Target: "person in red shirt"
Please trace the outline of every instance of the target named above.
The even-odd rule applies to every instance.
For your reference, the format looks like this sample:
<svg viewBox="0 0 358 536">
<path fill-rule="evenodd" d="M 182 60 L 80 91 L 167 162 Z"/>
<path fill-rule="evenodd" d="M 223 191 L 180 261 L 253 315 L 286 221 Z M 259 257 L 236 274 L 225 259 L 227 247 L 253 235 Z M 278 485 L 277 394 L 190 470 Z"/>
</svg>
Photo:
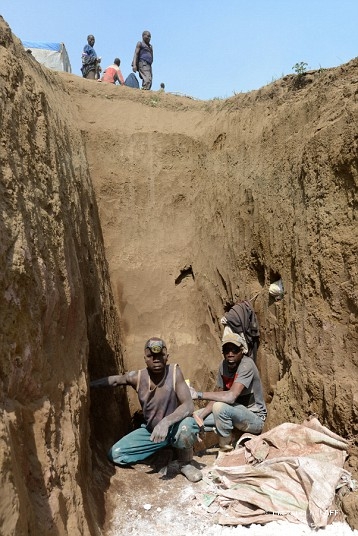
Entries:
<svg viewBox="0 0 358 536">
<path fill-rule="evenodd" d="M 119 83 L 119 85 L 124 85 L 124 80 L 123 76 L 119 67 L 121 62 L 119 58 L 115 58 L 113 64 L 106 68 L 101 79 L 101 81 L 114 84 Z"/>
</svg>

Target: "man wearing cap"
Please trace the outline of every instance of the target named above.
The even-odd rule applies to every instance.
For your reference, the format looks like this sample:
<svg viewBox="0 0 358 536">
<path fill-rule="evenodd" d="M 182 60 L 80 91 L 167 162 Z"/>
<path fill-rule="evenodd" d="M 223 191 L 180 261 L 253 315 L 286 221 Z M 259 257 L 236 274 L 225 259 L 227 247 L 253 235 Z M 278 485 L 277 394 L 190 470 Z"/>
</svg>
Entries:
<svg viewBox="0 0 358 536">
<path fill-rule="evenodd" d="M 145 424 L 125 436 L 112 446 L 108 454 L 109 459 L 117 465 L 127 465 L 144 460 L 157 451 L 169 445 L 177 449 L 178 461 L 181 473 L 185 475 L 188 480 L 196 482 L 202 479 L 201 471 L 191 464 L 193 457 L 193 446 L 200 430 L 198 425 L 192 416 L 194 408 L 190 392 L 179 366 L 175 364 L 171 365 L 167 364 L 169 356 L 165 342 L 160 338 L 152 337 L 145 343 L 144 352 L 145 369 L 107 377 L 90 382 L 91 387 L 121 386 L 129 385 L 136 389 L 143 413 Z"/>
<path fill-rule="evenodd" d="M 219 368 L 217 380 L 218 392 L 199 392 L 190 387 L 191 394 L 193 399 L 210 401 L 206 407 L 196 413 L 204 422 L 204 429 L 211 430 L 214 426 L 219 436 L 219 444 L 222 450 L 232 450 L 232 432 L 233 428 L 252 434 L 260 434 L 263 428 L 267 413 L 266 406 L 264 400 L 262 386 L 258 370 L 253 359 L 246 355 L 248 351 L 247 344 L 243 336 L 235 333 L 226 333 L 222 340 L 222 350 L 224 358 Z"/>
</svg>

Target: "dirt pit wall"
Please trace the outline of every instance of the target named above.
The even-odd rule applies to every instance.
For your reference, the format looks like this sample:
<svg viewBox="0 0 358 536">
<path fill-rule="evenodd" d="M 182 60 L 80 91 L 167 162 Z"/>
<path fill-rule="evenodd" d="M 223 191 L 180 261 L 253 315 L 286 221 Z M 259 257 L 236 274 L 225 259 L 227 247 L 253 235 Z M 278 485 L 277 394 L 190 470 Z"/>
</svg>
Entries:
<svg viewBox="0 0 358 536">
<path fill-rule="evenodd" d="M 97 197 L 112 282 L 123 325 L 127 368 L 142 366 L 142 342 L 153 333 L 167 339 L 173 359 L 179 362 L 192 382 L 204 389 L 214 387 L 216 367 L 220 359 L 220 320 L 225 304 L 236 298 L 242 299 L 256 296 L 255 305 L 262 331 L 259 363 L 270 405 L 268 427 L 287 419 L 300 421 L 310 413 L 317 413 L 328 426 L 343 435 L 354 435 L 357 430 L 357 402 L 355 392 L 357 373 L 357 247 L 356 238 L 357 172 L 356 85 L 358 64 L 356 60 L 341 68 L 310 73 L 298 84 L 296 76 L 288 76 L 260 90 L 226 100 L 205 103 L 163 94 L 139 92 L 99 84 L 88 94 L 82 86 L 75 89 L 82 102 L 79 111 L 86 133 L 89 163 Z M 268 295 L 269 284 L 280 278 L 284 281 L 285 299 L 275 303 Z"/>
<path fill-rule="evenodd" d="M 1 120 L 0 165 L 0 273 L 2 333 L 0 343 L 0 533 L 7 536 L 25 535 L 99 534 L 98 523 L 102 503 L 93 497 L 92 450 L 100 431 L 110 418 L 119 431 L 124 427 L 126 407 L 128 421 L 128 405 L 123 401 L 122 423 L 116 412 L 111 416 L 111 408 L 120 402 L 109 395 L 107 402 L 109 412 L 101 419 L 94 419 L 90 436 L 88 382 L 89 372 L 101 375 L 122 366 L 117 315 L 111 290 L 95 196 L 90 179 L 82 135 L 73 122 L 70 100 L 57 76 L 38 64 L 23 48 L 1 19 L 0 24 L 0 116 Z"/>
<path fill-rule="evenodd" d="M 170 95 L 130 91 L 125 88 L 93 87 L 91 94 L 78 87 L 82 100 L 80 114 L 85 130 L 91 174 L 96 192 L 113 287 L 123 326 L 126 369 L 142 367 L 143 342 L 152 335 L 162 336 L 168 343 L 171 359 L 179 363 L 192 383 L 202 390 L 214 388 L 220 355 L 221 317 L 225 305 L 235 299 L 256 298 L 254 302 L 261 327 L 261 343 L 258 360 L 269 407 L 268 428 L 285 421 L 300 422 L 310 414 L 317 414 L 322 422 L 337 433 L 353 439 L 347 468 L 357 473 L 357 319 L 357 110 L 357 89 L 358 61 L 332 70 L 309 73 L 302 78 L 288 76 L 262 89 L 226 100 L 203 103 Z M 277 303 L 268 294 L 268 285 L 281 277 L 286 297 Z"/>
</svg>

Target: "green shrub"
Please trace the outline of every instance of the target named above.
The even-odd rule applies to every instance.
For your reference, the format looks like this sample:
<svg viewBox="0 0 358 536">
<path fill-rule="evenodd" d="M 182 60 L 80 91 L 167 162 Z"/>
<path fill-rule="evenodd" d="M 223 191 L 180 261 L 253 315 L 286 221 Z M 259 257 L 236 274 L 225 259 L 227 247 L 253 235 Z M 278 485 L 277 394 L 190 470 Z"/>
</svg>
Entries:
<svg viewBox="0 0 358 536">
<path fill-rule="evenodd" d="M 298 75 L 302 75 L 306 72 L 308 64 L 305 62 L 298 62 L 300 63 L 296 63 L 292 68 L 295 72 Z"/>
</svg>

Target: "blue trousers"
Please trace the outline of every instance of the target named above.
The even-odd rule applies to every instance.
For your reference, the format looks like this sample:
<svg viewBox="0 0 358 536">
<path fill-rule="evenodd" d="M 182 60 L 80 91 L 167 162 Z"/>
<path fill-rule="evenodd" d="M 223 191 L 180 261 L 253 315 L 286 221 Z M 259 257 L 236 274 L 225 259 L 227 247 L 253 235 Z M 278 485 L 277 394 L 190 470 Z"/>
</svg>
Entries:
<svg viewBox="0 0 358 536">
<path fill-rule="evenodd" d="M 205 431 L 210 431 L 215 427 L 219 435 L 226 437 L 230 435 L 233 428 L 252 434 L 260 434 L 264 425 L 264 421 L 258 414 L 253 412 L 244 406 L 239 404 L 235 405 L 230 405 L 223 402 L 215 402 L 212 411 L 204 420 L 204 427 Z"/>
<path fill-rule="evenodd" d="M 172 425 L 169 429 L 167 436 L 163 442 L 155 443 L 150 440 L 151 432 L 143 424 L 141 428 L 135 430 L 122 438 L 111 447 L 108 454 L 108 458 L 117 465 L 125 465 L 135 463 L 145 459 L 157 451 L 169 445 L 179 449 L 184 449 L 191 448 L 194 444 L 197 438 L 199 431 L 199 427 L 193 417 L 187 417 L 181 421 Z"/>
</svg>

